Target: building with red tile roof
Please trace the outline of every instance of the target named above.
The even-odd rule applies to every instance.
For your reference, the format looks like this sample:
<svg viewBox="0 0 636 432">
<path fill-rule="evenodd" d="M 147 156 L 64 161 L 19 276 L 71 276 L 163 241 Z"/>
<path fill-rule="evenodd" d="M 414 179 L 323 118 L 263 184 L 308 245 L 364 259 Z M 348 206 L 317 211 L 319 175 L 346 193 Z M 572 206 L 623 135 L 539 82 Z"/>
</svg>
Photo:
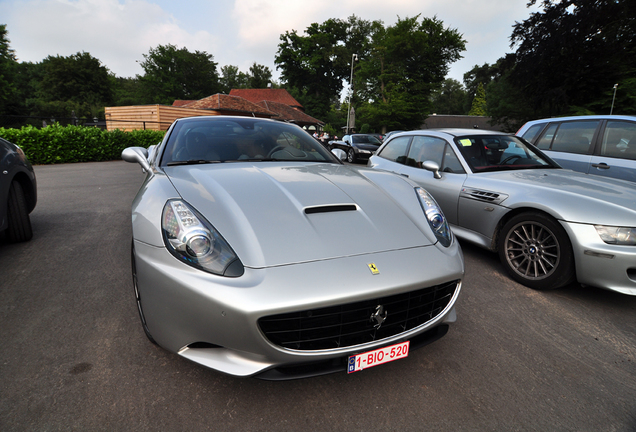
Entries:
<svg viewBox="0 0 636 432">
<path fill-rule="evenodd" d="M 297 101 L 284 89 L 269 89 L 233 89 L 229 92 L 231 96 L 238 96 L 254 103 L 258 103 L 262 101 L 268 101 L 280 103 L 304 111 L 304 107 Z"/>
<path fill-rule="evenodd" d="M 215 115 L 243 115 L 247 114 L 252 116 L 274 118 L 277 114 L 268 110 L 264 107 L 240 97 L 222 94 L 216 94 L 181 106 L 185 108 L 205 110 L 211 110 L 215 111 Z"/>
<path fill-rule="evenodd" d="M 278 120 L 294 123 L 302 127 L 305 126 L 324 126 L 324 122 L 312 117 L 300 110 L 285 104 L 266 100 L 264 100 L 257 103 L 259 105 L 267 109 L 268 111 L 276 113 L 276 116 L 271 118 Z"/>
<path fill-rule="evenodd" d="M 232 89 L 230 95 L 220 94 L 215 94 L 199 100 L 175 100 L 171 106 L 159 105 L 130 106 L 126 107 L 106 107 L 107 128 L 127 130 L 138 129 L 147 129 L 166 130 L 175 119 L 192 116 L 221 115 L 233 115 L 268 118 L 297 124 L 302 127 L 311 127 L 320 128 L 324 126 L 323 122 L 304 113 L 304 108 L 284 89 Z"/>
</svg>

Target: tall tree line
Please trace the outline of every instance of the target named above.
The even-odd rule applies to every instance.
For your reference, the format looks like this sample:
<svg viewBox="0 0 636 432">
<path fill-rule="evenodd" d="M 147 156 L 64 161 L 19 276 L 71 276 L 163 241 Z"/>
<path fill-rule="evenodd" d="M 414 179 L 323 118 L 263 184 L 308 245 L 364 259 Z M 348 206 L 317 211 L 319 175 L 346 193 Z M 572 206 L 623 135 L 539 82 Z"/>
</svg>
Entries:
<svg viewBox="0 0 636 432">
<path fill-rule="evenodd" d="M 89 53 L 83 52 L 68 56 L 49 56 L 38 63 L 18 62 L 14 52 L 11 48 L 6 25 L 0 25 L 0 127 L 16 127 L 28 123 L 40 126 L 43 122 L 58 121 L 66 123 L 90 121 L 95 118 L 103 118 L 104 108 L 108 106 L 155 104 L 171 104 L 176 100 L 197 100 L 219 92 L 228 93 L 233 88 L 265 88 L 272 80 L 272 72 L 268 67 L 254 63 L 245 74 L 235 66 L 223 66 L 220 75 L 212 55 L 206 52 L 194 51 L 168 44 L 151 48 L 140 63 L 144 73 L 131 78 L 117 77 L 103 64 Z"/>
<path fill-rule="evenodd" d="M 367 21 L 354 16 L 311 24 L 302 33 L 295 30 L 282 33 L 274 61 L 281 77 L 277 87 L 284 87 L 304 106 L 307 113 L 328 123 L 336 133 L 346 124 L 349 105 L 355 108 L 357 125 L 369 125 L 373 131 L 417 128 L 429 114 L 486 114 L 513 130 L 528 119 L 571 114 L 608 114 L 613 100 L 615 114 L 636 114 L 636 0 L 529 0 L 528 6 L 541 6 L 527 20 L 513 24 L 510 41 L 513 52 L 505 54 L 493 64 L 478 65 L 464 74 L 463 83 L 446 77 L 450 64 L 460 58 L 466 43 L 458 30 L 447 28 L 438 18 L 406 17 L 387 27 L 382 21 Z M 219 69 L 212 54 L 169 45 L 152 47 L 141 63 L 143 74 L 130 78 L 117 77 L 89 53 L 81 52 L 67 57 L 50 56 L 38 63 L 18 62 L 11 47 L 6 26 L 0 24 L 0 127 L 18 116 L 63 117 L 100 117 L 105 105 L 170 104 L 176 99 L 197 99 L 219 92 L 227 93 L 233 88 L 265 88 L 272 80 L 271 69 L 255 63 L 245 72 L 230 64 Z"/>
<path fill-rule="evenodd" d="M 528 6 L 540 5 L 540 10 L 531 14 L 527 20 L 515 23 L 510 37 L 511 47 L 516 50 L 503 56 L 493 64 L 477 65 L 464 75 L 464 86 L 457 82 L 445 84 L 432 95 L 438 113 L 449 108 L 455 110 L 452 114 L 467 113 L 480 85 L 485 89 L 486 113 L 513 132 L 527 120 L 554 116 L 600 114 L 615 114 L 636 115 L 636 0 L 530 0 Z M 463 96 L 465 101 L 463 105 L 458 102 Z"/>
<path fill-rule="evenodd" d="M 380 21 L 367 21 L 351 15 L 347 20 L 329 19 L 321 24 L 315 23 L 309 26 L 302 35 L 293 30 L 282 35 L 275 62 L 287 87 L 311 115 L 344 126 L 349 105 L 355 106 L 357 123 L 369 123 L 379 130 L 418 127 L 431 110 L 430 96 L 433 90 L 443 82 L 451 63 L 460 58 L 460 52 L 465 49 L 465 42 L 458 30 L 445 28 L 442 22 L 435 18 L 423 18 L 419 16 L 397 20 L 394 25 L 386 26 Z M 344 89 L 346 108 L 337 110 Z"/>
</svg>

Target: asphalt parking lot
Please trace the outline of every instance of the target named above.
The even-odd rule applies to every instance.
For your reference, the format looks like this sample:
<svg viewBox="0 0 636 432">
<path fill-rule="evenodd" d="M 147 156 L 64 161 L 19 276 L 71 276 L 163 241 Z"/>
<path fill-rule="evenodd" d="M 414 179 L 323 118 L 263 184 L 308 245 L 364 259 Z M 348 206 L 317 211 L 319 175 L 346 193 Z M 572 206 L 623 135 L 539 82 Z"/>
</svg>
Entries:
<svg viewBox="0 0 636 432">
<path fill-rule="evenodd" d="M 268 382 L 250 378 L 239 379 L 208 370 L 151 344 L 145 337 L 136 311 L 130 273 L 130 204 L 144 177 L 138 165 L 118 161 L 35 167 L 40 200 L 32 216 L 34 239 L 26 244 L 10 244 L 0 239 L 0 431 L 226 431 L 370 430 L 495 431 L 636 431 L 636 298 L 575 284 L 557 291 L 537 293 L 509 280 L 495 255 L 465 244 L 466 275 L 458 309 L 458 321 L 440 341 L 410 353 L 408 358 L 349 375 L 345 373 L 288 382 Z"/>
</svg>

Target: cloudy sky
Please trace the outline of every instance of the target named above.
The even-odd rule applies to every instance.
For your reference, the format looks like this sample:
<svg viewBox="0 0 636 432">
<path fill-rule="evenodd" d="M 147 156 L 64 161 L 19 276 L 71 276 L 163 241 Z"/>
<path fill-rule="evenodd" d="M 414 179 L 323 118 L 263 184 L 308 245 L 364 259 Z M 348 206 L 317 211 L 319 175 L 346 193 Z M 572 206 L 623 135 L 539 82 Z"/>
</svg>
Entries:
<svg viewBox="0 0 636 432">
<path fill-rule="evenodd" d="M 535 9 L 526 8 L 527 0 L 230 0 L 0 0 L 0 24 L 6 24 L 11 47 L 20 61 L 40 62 L 49 55 L 67 56 L 83 51 L 89 53 L 118 76 L 131 77 L 143 72 L 138 63 L 149 50 L 159 45 L 172 44 L 190 51 L 204 51 L 213 55 L 219 67 L 233 64 L 246 73 L 253 62 L 270 67 L 276 80 L 279 75 L 274 63 L 280 35 L 296 29 L 301 34 L 312 23 L 321 23 L 330 18 L 345 19 L 352 15 L 367 20 L 382 20 L 385 25 L 393 25 L 398 18 L 413 17 L 420 13 L 423 17 L 437 16 L 446 27 L 458 30 L 468 43 L 463 59 L 451 65 L 449 77 L 462 81 L 464 73 L 476 65 L 493 62 L 510 51 L 509 38 L 515 21 L 524 21 Z"/>
</svg>

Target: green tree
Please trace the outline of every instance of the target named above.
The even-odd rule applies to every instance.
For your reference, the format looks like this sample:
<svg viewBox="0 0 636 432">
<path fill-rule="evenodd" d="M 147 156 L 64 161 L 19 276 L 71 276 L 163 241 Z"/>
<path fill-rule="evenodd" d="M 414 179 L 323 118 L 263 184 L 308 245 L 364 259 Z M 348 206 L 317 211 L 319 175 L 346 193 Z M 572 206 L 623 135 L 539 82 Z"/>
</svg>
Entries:
<svg viewBox="0 0 636 432">
<path fill-rule="evenodd" d="M 442 22 L 436 18 L 422 18 L 418 17 L 399 19 L 395 25 L 385 28 L 375 27 L 372 35 L 371 48 L 360 63 L 360 71 L 356 76 L 356 82 L 362 81 L 361 93 L 368 105 L 362 110 L 365 115 L 362 120 L 387 130 L 396 129 L 412 129 L 420 126 L 432 107 L 431 94 L 443 81 L 448 72 L 450 64 L 460 58 L 460 52 L 465 49 L 465 42 L 460 34 L 455 29 L 445 29 Z"/>
<path fill-rule="evenodd" d="M 276 68 L 281 70 L 281 78 L 286 84 L 291 94 L 304 105 L 308 114 L 318 118 L 325 118 L 332 104 L 338 99 L 343 88 L 343 81 L 349 79 L 352 54 L 357 52 L 367 37 L 370 23 L 352 16 L 346 21 L 338 19 L 329 19 L 322 24 L 314 23 L 307 28 L 304 35 L 300 35 L 296 30 L 281 35 L 275 60 Z"/>
<path fill-rule="evenodd" d="M 467 92 L 463 85 L 458 81 L 451 78 L 447 78 L 437 87 L 431 92 L 431 113 L 454 115 L 464 115 L 467 111 L 466 106 Z"/>
<path fill-rule="evenodd" d="M 17 63 L 14 52 L 10 47 L 6 25 L 0 25 L 0 115 L 15 114 L 15 103 L 17 91 L 15 84 L 15 78 Z M 0 118 L 0 125 L 8 124 L 9 118 Z"/>
<path fill-rule="evenodd" d="M 110 77 L 111 87 L 113 89 L 114 97 L 113 105 L 116 106 L 139 105 L 145 103 L 142 85 L 138 77 L 118 77 L 111 73 Z"/>
<path fill-rule="evenodd" d="M 256 89 L 262 89 L 267 88 L 268 84 L 270 84 L 272 80 L 272 73 L 269 67 L 263 65 L 257 64 L 255 61 L 249 70 L 249 78 L 248 82 L 249 88 Z"/>
<path fill-rule="evenodd" d="M 464 74 L 463 79 L 467 92 L 471 98 L 476 95 L 479 84 L 482 84 L 484 88 L 498 75 L 498 69 L 496 65 L 490 65 L 485 63 L 481 66 L 475 65 L 472 69 Z"/>
<path fill-rule="evenodd" d="M 240 72 L 238 66 L 228 65 L 221 68 L 221 76 L 219 80 L 220 85 L 220 89 L 223 93 L 228 94 L 233 89 L 243 89 L 249 87 L 248 83 L 249 79 L 248 75 L 242 72 Z"/>
<path fill-rule="evenodd" d="M 37 84 L 37 99 L 34 104 L 36 112 L 52 116 L 63 117 L 71 117 L 74 113 L 76 117 L 92 117 L 103 111 L 103 107 L 113 102 L 113 96 L 108 69 L 96 58 L 85 52 L 78 53 L 67 57 L 59 56 L 49 56 L 43 60 L 39 67 L 40 80 Z"/>
<path fill-rule="evenodd" d="M 213 61 L 213 56 L 205 52 L 196 51 L 192 53 L 185 48 L 178 48 L 174 45 L 168 44 L 151 48 L 148 54 L 143 54 L 145 60 L 140 63 L 144 71 L 144 75 L 139 77 L 146 103 L 171 104 L 176 100 L 197 100 L 218 93 L 221 88 L 216 68 L 218 64 Z"/>
<path fill-rule="evenodd" d="M 623 97 L 634 97 L 633 89 L 627 82 L 636 75 L 636 1 L 628 0 L 542 0 L 542 10 L 532 14 L 529 19 L 515 25 L 511 38 L 512 46 L 517 46 L 515 67 L 510 70 L 510 79 L 517 84 L 537 115 L 544 116 L 560 115 L 583 109 L 599 113 L 609 113 L 614 83 L 625 84 Z M 623 106 L 623 113 L 636 113 L 636 105 Z M 530 0 L 529 6 L 540 3 L 536 0 Z"/>
<path fill-rule="evenodd" d="M 473 116 L 486 116 L 487 114 L 486 92 L 482 83 L 479 83 L 476 94 L 473 100 L 471 108 L 468 115 Z"/>
</svg>

